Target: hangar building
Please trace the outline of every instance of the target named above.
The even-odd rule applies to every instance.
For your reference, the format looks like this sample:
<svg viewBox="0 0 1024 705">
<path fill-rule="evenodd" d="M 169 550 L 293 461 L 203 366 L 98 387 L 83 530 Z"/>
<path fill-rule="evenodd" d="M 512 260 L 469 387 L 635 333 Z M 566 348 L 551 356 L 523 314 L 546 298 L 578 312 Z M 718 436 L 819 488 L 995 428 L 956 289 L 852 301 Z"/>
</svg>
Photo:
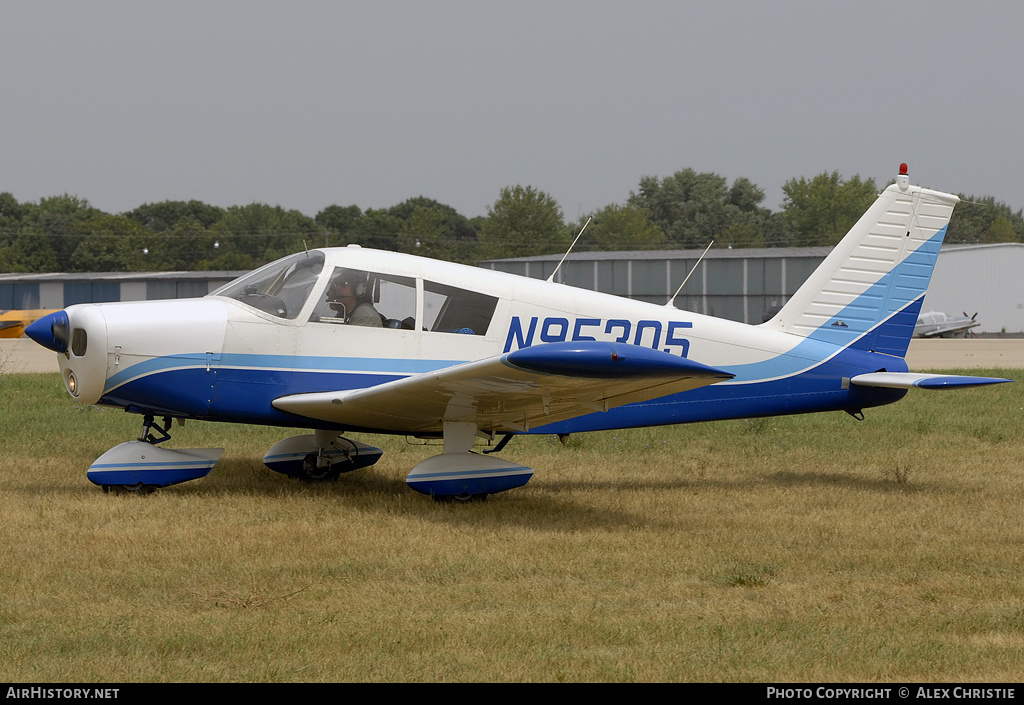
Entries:
<svg viewBox="0 0 1024 705">
<path fill-rule="evenodd" d="M 699 263 L 675 301 L 677 308 L 752 324 L 761 323 L 781 307 L 831 251 L 830 247 L 806 248 L 711 249 Z M 976 314 L 980 333 L 1024 334 L 1024 243 L 976 245 L 945 245 L 941 250 L 923 310 L 970 316 Z M 701 258 L 701 250 L 676 251 L 639 251 L 572 253 L 557 273 L 556 280 L 567 284 L 664 305 Z M 563 255 L 526 257 L 483 261 L 482 267 L 538 278 L 548 278 Z"/>
<path fill-rule="evenodd" d="M 88 303 L 198 297 L 203 296 L 239 276 L 243 272 L 215 271 L 194 272 L 90 273 L 0 274 L 0 310 L 13 309 L 59 309 L 78 303 Z"/>
<path fill-rule="evenodd" d="M 783 305 L 830 251 L 829 247 L 801 248 L 711 249 L 694 269 L 703 251 L 697 250 L 572 253 L 559 271 L 555 281 L 664 305 L 690 272 L 694 271 L 675 301 L 677 308 L 753 324 L 759 323 Z M 923 311 L 939 311 L 952 315 L 977 315 L 979 333 L 1024 335 L 1024 243 L 975 245 L 947 245 L 942 248 Z M 0 274 L 0 309 L 57 309 L 77 303 L 203 296 L 243 273 L 227 271 L 178 272 L 41 274 Z M 561 254 L 530 257 L 491 260 L 480 263 L 481 267 L 538 278 L 547 278 L 562 259 Z"/>
</svg>

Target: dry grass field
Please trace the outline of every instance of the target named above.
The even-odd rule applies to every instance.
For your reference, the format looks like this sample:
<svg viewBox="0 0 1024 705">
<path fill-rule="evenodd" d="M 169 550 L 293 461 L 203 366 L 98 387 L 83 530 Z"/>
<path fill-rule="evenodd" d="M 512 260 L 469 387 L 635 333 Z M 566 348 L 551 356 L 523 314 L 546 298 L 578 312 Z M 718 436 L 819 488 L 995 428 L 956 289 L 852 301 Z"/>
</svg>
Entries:
<svg viewBox="0 0 1024 705">
<path fill-rule="evenodd" d="M 193 422 L 177 430 L 171 447 L 224 446 L 227 452 L 209 477 L 144 496 L 107 496 L 85 479 L 85 469 L 105 449 L 139 435 L 140 418 L 111 410 L 76 408 L 56 374 L 0 375 L 0 680 L 12 682 L 621 681 L 1019 681 L 1024 654 L 1024 429 L 1024 384 L 955 392 L 914 392 L 897 405 L 867 411 L 862 422 L 840 413 L 571 436 L 567 445 L 546 437 L 516 439 L 502 455 L 537 469 L 528 486 L 474 504 L 438 504 L 406 488 L 407 469 L 438 449 L 391 438 L 357 436 L 387 449 L 380 464 L 325 485 L 307 485 L 274 474 L 260 464 L 263 452 L 292 431 Z M 989 370 L 988 374 L 1021 378 L 1020 370 Z"/>
</svg>

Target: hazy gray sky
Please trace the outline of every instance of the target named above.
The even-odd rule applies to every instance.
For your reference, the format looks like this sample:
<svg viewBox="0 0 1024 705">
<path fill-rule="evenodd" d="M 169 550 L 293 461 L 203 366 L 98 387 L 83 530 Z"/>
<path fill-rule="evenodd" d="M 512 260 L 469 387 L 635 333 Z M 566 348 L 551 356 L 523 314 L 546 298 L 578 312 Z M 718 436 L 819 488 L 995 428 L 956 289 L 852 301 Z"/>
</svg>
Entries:
<svg viewBox="0 0 1024 705">
<path fill-rule="evenodd" d="M 909 163 L 913 182 L 948 191 L 994 196 L 1016 209 L 1024 205 L 1024 40 L 1024 4 L 1017 2 L 886 1 L 831 2 L 543 1 L 490 2 L 379 0 L 375 2 L 188 0 L 170 2 L 5 0 L 0 3 L 0 188 L 24 202 L 69 192 L 115 214 L 152 201 L 196 199 L 219 206 L 264 202 L 312 215 L 331 204 L 384 208 L 420 194 L 453 206 L 466 216 L 483 215 L 505 185 L 527 184 L 552 194 L 569 218 L 627 199 L 643 175 L 666 176 L 686 167 L 750 179 L 766 191 L 765 207 L 779 208 L 784 180 L 833 170 L 887 182 L 902 160 Z"/>
</svg>

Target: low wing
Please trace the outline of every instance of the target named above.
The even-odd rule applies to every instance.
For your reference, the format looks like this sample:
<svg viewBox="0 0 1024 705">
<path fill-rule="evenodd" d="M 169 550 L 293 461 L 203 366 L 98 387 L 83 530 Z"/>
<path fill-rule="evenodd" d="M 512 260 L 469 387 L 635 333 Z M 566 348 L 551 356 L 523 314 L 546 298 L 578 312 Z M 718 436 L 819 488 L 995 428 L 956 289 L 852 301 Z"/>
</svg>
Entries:
<svg viewBox="0 0 1024 705">
<path fill-rule="evenodd" d="M 481 430 L 500 432 L 526 431 L 531 428 L 623 405 L 689 390 L 733 378 L 732 374 L 668 353 L 626 344 L 593 341 L 543 344 L 359 390 L 297 394 L 279 398 L 272 403 L 277 409 L 314 419 L 350 426 L 411 433 L 439 432 L 444 421 L 474 421 Z"/>
<path fill-rule="evenodd" d="M 1009 379 L 967 376 L 935 374 L 875 372 L 855 376 L 849 381 L 853 384 L 861 386 L 909 389 L 915 388 L 934 389 L 950 389 L 972 387 L 1009 382 L 1014 381 Z"/>
<path fill-rule="evenodd" d="M 922 337 L 933 337 L 965 331 L 981 325 L 977 323 L 965 323 L 963 324 L 940 326 L 934 329 L 921 333 Z"/>
</svg>

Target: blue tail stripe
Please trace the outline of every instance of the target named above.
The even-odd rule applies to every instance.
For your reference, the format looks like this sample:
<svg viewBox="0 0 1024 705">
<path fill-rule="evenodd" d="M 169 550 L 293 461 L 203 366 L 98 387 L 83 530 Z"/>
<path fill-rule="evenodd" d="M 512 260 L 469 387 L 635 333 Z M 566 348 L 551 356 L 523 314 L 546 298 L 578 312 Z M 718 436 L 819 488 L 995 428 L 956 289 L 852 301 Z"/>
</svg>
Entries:
<svg viewBox="0 0 1024 705">
<path fill-rule="evenodd" d="M 944 226 L 931 237 L 842 310 L 832 319 L 810 334 L 807 338 L 843 347 L 850 346 L 857 349 L 870 350 L 903 357 L 906 353 L 913 330 L 913 324 L 907 325 L 911 315 L 915 322 L 930 281 L 946 231 Z"/>
</svg>

